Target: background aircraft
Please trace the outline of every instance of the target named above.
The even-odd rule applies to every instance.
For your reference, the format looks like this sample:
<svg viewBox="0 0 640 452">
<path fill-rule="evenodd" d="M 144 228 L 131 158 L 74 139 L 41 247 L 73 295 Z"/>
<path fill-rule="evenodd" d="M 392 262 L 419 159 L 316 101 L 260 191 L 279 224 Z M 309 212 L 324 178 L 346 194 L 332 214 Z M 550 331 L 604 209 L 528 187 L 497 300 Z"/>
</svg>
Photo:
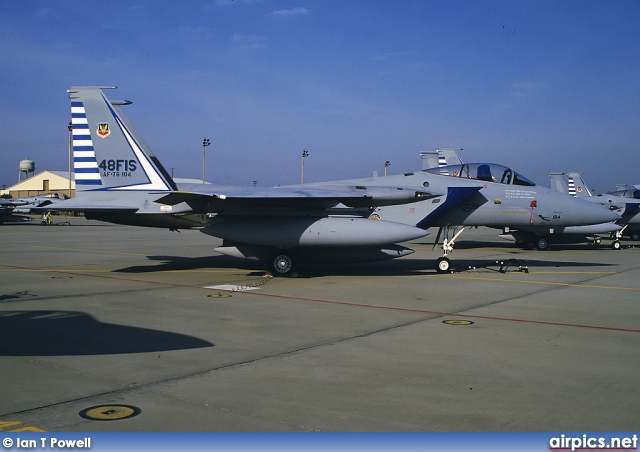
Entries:
<svg viewBox="0 0 640 452">
<path fill-rule="evenodd" d="M 24 213 L 30 213 L 32 209 L 50 206 L 61 200 L 69 199 L 69 196 L 63 193 L 55 192 L 51 193 L 14 199 L 21 204 L 15 208 L 15 212 Z"/>
<path fill-rule="evenodd" d="M 449 148 L 440 148 L 434 151 L 424 151 L 419 153 L 422 161 L 422 169 L 427 170 L 437 168 L 441 168 L 440 174 L 448 175 L 445 168 L 449 166 L 457 165 L 463 163 L 457 152 L 463 149 Z"/>
<path fill-rule="evenodd" d="M 635 188 L 629 189 L 624 185 L 618 188 L 614 191 L 609 192 L 609 194 L 613 195 L 627 198 L 640 199 L 640 185 L 634 185 Z"/>
<path fill-rule="evenodd" d="M 49 209 L 42 209 L 38 210 L 38 208 L 43 208 L 51 205 L 61 200 L 70 198 L 62 193 L 50 193 L 48 194 L 21 198 L 3 199 L 0 200 L 0 224 L 9 221 L 23 222 L 32 220 L 32 218 L 14 215 L 15 213 L 26 214 L 37 211 L 41 212 Z"/>
<path fill-rule="evenodd" d="M 413 251 L 396 243 L 422 237 L 431 226 L 465 225 L 505 225 L 526 225 L 547 232 L 558 226 L 604 222 L 619 216 L 593 205 L 555 192 L 541 190 L 513 171 L 499 167 L 501 182 L 479 179 L 452 167 L 447 175 L 426 171 L 393 176 L 278 187 L 262 189 L 195 184 L 177 186 L 123 113 L 121 107 L 132 102 L 107 100 L 102 87 L 75 87 L 69 90 L 72 106 L 74 166 L 78 197 L 64 202 L 65 210 L 83 210 L 87 217 L 118 223 L 162 227 L 201 227 L 201 232 L 224 239 L 216 251 L 237 257 L 261 259 L 276 274 L 283 275 L 291 272 L 296 262 L 339 262 L 383 260 L 406 255 Z M 446 256 L 438 260 L 437 269 L 444 272 L 450 267 Z"/>
<path fill-rule="evenodd" d="M 28 217 L 14 215 L 15 208 L 27 205 L 27 202 L 25 201 L 14 199 L 0 199 L 0 224 L 7 222 L 18 222 L 31 221 L 32 219 Z"/>
<path fill-rule="evenodd" d="M 615 222 L 622 228 L 618 231 L 612 231 L 616 233 L 616 239 L 612 243 L 613 249 L 619 249 L 621 246 L 618 240 L 621 236 L 628 236 L 633 240 L 640 240 L 640 190 L 623 190 L 616 192 L 627 196 L 622 196 L 610 193 L 596 195 L 589 189 L 584 180 L 581 173 L 577 172 L 569 172 L 565 173 L 551 173 L 550 176 L 552 182 L 552 186 L 561 192 L 599 204 L 608 209 L 619 213 L 622 217 Z"/>
</svg>

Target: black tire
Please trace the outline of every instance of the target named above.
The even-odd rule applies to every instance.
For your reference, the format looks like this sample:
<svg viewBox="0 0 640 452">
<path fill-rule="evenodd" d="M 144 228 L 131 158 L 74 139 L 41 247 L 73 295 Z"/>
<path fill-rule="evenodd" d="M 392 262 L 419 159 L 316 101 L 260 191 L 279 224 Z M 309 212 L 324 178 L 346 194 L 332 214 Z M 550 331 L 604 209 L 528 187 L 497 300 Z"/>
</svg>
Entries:
<svg viewBox="0 0 640 452">
<path fill-rule="evenodd" d="M 271 257 L 268 263 L 269 270 L 271 271 L 274 276 L 285 276 L 289 275 L 293 272 L 294 268 L 294 261 L 291 256 L 285 253 L 274 253 Z"/>
<path fill-rule="evenodd" d="M 451 267 L 451 263 L 449 259 L 448 258 L 443 256 L 435 261 L 435 268 L 438 273 L 445 273 L 449 272 Z"/>
<path fill-rule="evenodd" d="M 631 240 L 636 241 L 640 241 L 640 233 L 638 232 L 634 232 L 630 234 L 630 236 Z"/>
<path fill-rule="evenodd" d="M 536 248 L 539 250 L 544 250 L 548 249 L 549 245 L 548 240 L 544 238 L 540 237 L 536 242 Z"/>
<path fill-rule="evenodd" d="M 615 250 L 620 250 L 622 246 L 620 242 L 621 241 L 616 240 L 612 242 L 612 249 Z"/>
</svg>

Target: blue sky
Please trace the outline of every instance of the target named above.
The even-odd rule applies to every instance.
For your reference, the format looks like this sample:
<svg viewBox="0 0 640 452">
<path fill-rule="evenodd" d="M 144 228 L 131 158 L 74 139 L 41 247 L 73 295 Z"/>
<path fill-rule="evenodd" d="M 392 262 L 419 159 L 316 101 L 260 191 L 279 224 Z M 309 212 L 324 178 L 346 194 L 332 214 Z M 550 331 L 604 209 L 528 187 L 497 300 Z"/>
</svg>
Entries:
<svg viewBox="0 0 640 452">
<path fill-rule="evenodd" d="M 488 161 L 506 164 L 546 187 L 550 171 L 583 171 L 587 182 L 599 192 L 613 190 L 616 183 L 639 184 L 640 120 L 640 1 L 536 1 L 222 0 L 177 2 L 153 0 L 20 1 L 0 0 L 0 156 L 0 186 L 17 183 L 19 161 L 28 157 L 36 162 L 36 170 L 67 170 L 69 106 L 66 90 L 73 85 L 118 85 L 109 97 L 134 101 L 127 114 L 164 165 L 178 177 L 201 177 L 202 138 L 212 139 L 207 152 L 206 178 L 216 183 L 267 186 L 300 182 L 301 151 L 307 150 L 304 179 L 308 182 L 370 176 L 375 170 L 382 174 L 384 161 L 390 161 L 390 173 L 420 170 L 419 152 L 444 147 L 463 148 L 462 157 L 468 161 Z"/>
</svg>

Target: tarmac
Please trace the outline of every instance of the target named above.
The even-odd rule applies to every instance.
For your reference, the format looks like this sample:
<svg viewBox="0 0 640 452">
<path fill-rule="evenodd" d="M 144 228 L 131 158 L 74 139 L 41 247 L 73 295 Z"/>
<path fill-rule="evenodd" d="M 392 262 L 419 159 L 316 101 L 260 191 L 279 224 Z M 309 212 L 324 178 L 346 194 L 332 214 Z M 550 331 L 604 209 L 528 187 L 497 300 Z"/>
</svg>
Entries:
<svg viewBox="0 0 640 452">
<path fill-rule="evenodd" d="M 404 431 L 639 431 L 640 422 L 640 243 L 624 241 L 622 250 L 612 250 L 607 239 L 600 245 L 561 245 L 546 251 L 525 250 L 498 237 L 498 231 L 481 228 L 463 232 L 451 256 L 455 272 L 438 275 L 432 267 L 442 252 L 433 249 L 434 234 L 405 244 L 416 251 L 413 255 L 381 263 L 332 266 L 309 265 L 290 278 L 270 278 L 260 263 L 229 258 L 212 251 L 220 242 L 199 232 L 130 227 L 56 216 L 52 226 L 41 226 L 37 222 L 0 226 L 0 431 L 209 431 Z"/>
</svg>

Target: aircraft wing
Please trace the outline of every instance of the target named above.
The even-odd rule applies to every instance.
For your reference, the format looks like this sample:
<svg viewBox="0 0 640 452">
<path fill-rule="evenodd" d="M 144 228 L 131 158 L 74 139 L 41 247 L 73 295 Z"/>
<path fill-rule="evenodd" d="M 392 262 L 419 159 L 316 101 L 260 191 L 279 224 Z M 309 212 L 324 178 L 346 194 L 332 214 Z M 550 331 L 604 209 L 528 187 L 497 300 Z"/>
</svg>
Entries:
<svg viewBox="0 0 640 452">
<path fill-rule="evenodd" d="M 200 191 L 175 191 L 159 198 L 155 202 L 168 205 L 187 204 L 196 212 L 207 213 L 220 213 L 232 215 L 253 214 L 265 214 L 269 215 L 305 213 L 310 212 L 325 213 L 339 209 L 349 214 L 351 210 L 366 209 L 379 206 L 405 204 L 441 196 L 443 194 L 401 187 L 371 187 L 342 185 L 329 188 L 307 188 L 302 186 L 277 187 L 266 189 L 234 188 L 226 187 L 220 190 L 206 188 Z"/>
</svg>

